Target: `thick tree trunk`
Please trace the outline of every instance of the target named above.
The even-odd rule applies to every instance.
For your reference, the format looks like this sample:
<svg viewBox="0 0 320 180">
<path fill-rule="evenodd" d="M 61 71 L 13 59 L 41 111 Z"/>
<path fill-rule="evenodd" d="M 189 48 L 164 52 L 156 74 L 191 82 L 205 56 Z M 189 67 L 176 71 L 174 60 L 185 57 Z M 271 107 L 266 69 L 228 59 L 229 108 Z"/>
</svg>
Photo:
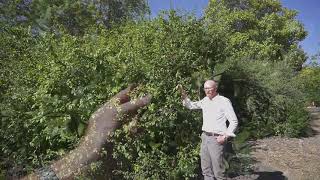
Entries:
<svg viewBox="0 0 320 180">
<path fill-rule="evenodd" d="M 129 114 L 134 112 L 138 109 L 148 104 L 151 100 L 151 96 L 147 96 L 137 100 L 134 102 L 129 102 L 130 99 L 128 95 L 129 91 L 134 87 L 130 86 L 113 97 L 110 101 L 106 103 L 95 112 L 92 115 L 89 120 L 89 123 L 85 134 L 81 140 L 78 147 L 71 151 L 65 156 L 61 159 L 54 162 L 49 166 L 50 168 L 55 174 L 59 179 L 74 179 L 74 176 L 78 174 L 89 165 L 93 162 L 97 161 L 101 156 L 101 151 L 107 142 L 110 135 L 120 124 L 119 119 L 123 115 Z M 31 173 L 22 179 L 39 179 L 44 178 L 38 173 Z"/>
</svg>

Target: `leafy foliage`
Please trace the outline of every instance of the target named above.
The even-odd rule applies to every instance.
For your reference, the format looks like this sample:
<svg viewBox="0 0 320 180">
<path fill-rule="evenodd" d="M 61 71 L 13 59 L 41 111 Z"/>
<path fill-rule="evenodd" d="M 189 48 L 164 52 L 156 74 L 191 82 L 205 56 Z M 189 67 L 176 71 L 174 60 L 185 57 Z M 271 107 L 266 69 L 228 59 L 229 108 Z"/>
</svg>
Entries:
<svg viewBox="0 0 320 180">
<path fill-rule="evenodd" d="M 297 69 L 300 69 L 302 64 L 306 59 L 304 53 L 299 50 L 297 43 L 305 38 L 306 32 L 301 24 L 294 19 L 297 13 L 294 11 L 282 7 L 279 1 L 275 0 L 258 1 L 256 0 L 245 0 L 241 1 L 233 0 L 214 0 L 210 2 L 205 14 L 205 21 L 208 25 L 208 30 L 213 37 L 219 36 L 225 44 L 224 51 L 226 55 L 235 59 L 248 59 L 270 61 L 280 61 L 284 59 L 287 54 L 296 53 L 295 56 L 287 60 Z"/>
<path fill-rule="evenodd" d="M 306 93 L 306 100 L 309 104 L 310 103 L 314 102 L 319 105 L 320 103 L 320 97 L 319 93 L 320 87 L 320 67 L 315 64 L 315 65 L 303 68 L 301 72 L 300 71 L 296 81 L 300 83 L 300 89 Z"/>
<path fill-rule="evenodd" d="M 0 3 L 0 7 L 1 21 L 14 25 L 18 24 L 23 25 L 31 26 L 34 34 L 44 32 L 52 32 L 58 34 L 62 31 L 75 35 L 83 35 L 88 28 L 97 24 L 102 25 L 106 27 L 110 27 L 112 23 L 119 23 L 125 19 L 136 19 L 146 14 L 148 11 L 147 1 L 143 0 L 124 0 L 120 1 L 114 0 L 101 0 L 97 1 L 93 0 L 60 0 L 56 1 L 44 0 L 16 0 L 12 1 L 5 1 Z"/>
<path fill-rule="evenodd" d="M 0 98 L 1 116 L 0 147 L 3 153 L 0 157 L 6 164 L 0 165 L 4 170 L 17 165 L 30 170 L 61 156 L 74 147 L 84 131 L 90 114 L 107 99 L 131 83 L 138 84 L 137 90 L 131 94 L 133 98 L 148 93 L 153 94 L 153 102 L 145 109 L 141 110 L 131 123 L 126 124 L 113 135 L 114 150 L 113 155 L 117 163 L 112 169 L 114 178 L 139 179 L 188 179 L 197 178 L 199 173 L 198 160 L 201 124 L 201 112 L 191 112 L 182 107 L 180 97 L 176 90 L 177 84 L 182 84 L 188 91 L 193 100 L 203 97 L 202 86 L 203 81 L 209 78 L 214 78 L 219 81 L 219 92 L 231 99 L 241 122 L 238 139 L 257 138 L 274 135 L 300 136 L 307 124 L 308 118 L 303 108 L 305 93 L 296 88 L 301 84 L 296 79 L 295 74 L 306 57 L 297 44 L 306 34 L 302 27 L 294 18 L 295 12 L 282 8 L 279 2 L 269 0 L 259 4 L 257 0 L 249 0 L 240 2 L 236 1 L 211 1 L 204 18 L 200 21 L 191 16 L 181 16 L 171 11 L 151 20 L 131 21 L 106 29 L 102 26 L 93 26 L 83 31 L 83 36 L 74 36 L 69 33 L 44 33 L 39 36 L 33 36 L 32 29 L 8 26 L 1 29 L 1 75 Z M 52 21 L 56 26 L 61 25 Z"/>
</svg>

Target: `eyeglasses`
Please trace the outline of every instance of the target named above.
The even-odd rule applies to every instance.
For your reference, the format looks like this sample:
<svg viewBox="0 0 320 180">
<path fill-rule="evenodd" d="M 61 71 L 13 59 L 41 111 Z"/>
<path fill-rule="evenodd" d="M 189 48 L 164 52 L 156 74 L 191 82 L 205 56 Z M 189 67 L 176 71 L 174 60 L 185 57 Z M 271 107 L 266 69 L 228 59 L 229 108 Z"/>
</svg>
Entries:
<svg viewBox="0 0 320 180">
<path fill-rule="evenodd" d="M 214 89 L 214 87 L 205 87 L 204 90 L 209 90 Z"/>
</svg>

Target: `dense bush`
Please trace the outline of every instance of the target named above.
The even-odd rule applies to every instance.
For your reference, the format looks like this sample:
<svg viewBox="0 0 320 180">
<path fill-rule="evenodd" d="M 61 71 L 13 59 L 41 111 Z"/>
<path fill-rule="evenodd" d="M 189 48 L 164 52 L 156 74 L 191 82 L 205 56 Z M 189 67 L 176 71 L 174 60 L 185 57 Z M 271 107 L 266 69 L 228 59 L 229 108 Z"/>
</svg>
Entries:
<svg viewBox="0 0 320 180">
<path fill-rule="evenodd" d="M 151 93 L 154 97 L 154 101 L 140 119 L 138 125 L 144 131 L 130 135 L 130 131 L 117 132 L 122 136 L 115 143 L 116 147 L 115 156 L 119 159 L 119 163 L 130 167 L 131 176 L 149 177 L 150 175 L 159 176 L 165 172 L 167 177 L 176 175 L 190 176 L 194 174 L 194 170 L 197 166 L 197 150 L 193 148 L 199 143 L 198 133 L 201 122 L 200 116 L 187 112 L 182 108 L 179 96 L 174 87 L 179 83 L 192 85 L 191 81 L 198 81 L 196 73 L 205 72 L 210 68 L 202 58 L 206 52 L 202 46 L 207 45 L 204 33 L 199 22 L 192 18 L 183 19 L 171 13 L 170 19 L 160 18 L 151 22 L 131 23 L 110 31 L 93 32 L 81 38 L 77 38 L 67 35 L 58 37 L 49 34 L 39 38 L 36 44 L 26 44 L 32 54 L 14 66 L 20 70 L 7 80 L 12 84 L 5 93 L 5 98 L 2 104 L 8 103 L 2 112 L 7 116 L 2 126 L 7 130 L 2 132 L 5 139 L 2 146 L 10 159 L 16 159 L 18 163 L 39 166 L 58 156 L 63 155 L 66 149 L 72 148 L 82 133 L 89 116 L 100 103 L 130 83 L 135 83 L 139 84 L 137 93 Z M 151 160 L 164 162 L 151 165 L 138 163 Z M 186 156 L 195 159 L 191 162 Z M 124 166 L 119 166 L 120 173 Z M 15 135 L 14 139 L 8 134 Z M 147 173 L 140 175 L 141 171 Z M 192 117 L 192 121 L 186 119 Z M 150 169 L 145 171 L 144 167 Z M 9 123 L 14 123 L 11 127 Z"/>
<path fill-rule="evenodd" d="M 320 88 L 320 67 L 318 63 L 313 64 L 302 69 L 302 71 L 300 71 L 298 77 L 297 75 L 296 81 L 300 83 L 299 86 L 300 90 L 304 92 L 305 92 L 306 95 L 305 96 L 307 105 L 315 105 L 319 106 L 320 104 L 320 96 L 319 92 Z"/>
<path fill-rule="evenodd" d="M 270 135 L 299 136 L 307 125 L 307 115 L 303 108 L 303 93 L 296 89 L 297 83 L 294 79 L 296 69 L 304 57 L 296 43 L 305 35 L 299 24 L 294 24 L 293 14 L 277 13 L 271 16 L 272 12 L 242 15 L 243 11 L 239 11 L 237 16 L 223 16 L 224 11 L 230 11 L 230 7 L 220 3 L 220 6 L 209 6 L 205 19 L 198 20 L 191 16 L 179 16 L 172 11 L 152 20 L 125 23 L 106 30 L 100 27 L 93 27 L 82 36 L 77 37 L 66 34 L 53 34 L 47 33 L 34 37 L 27 29 L 13 28 L 4 28 L 1 32 L 1 57 L 2 61 L 0 86 L 1 128 L 0 132 L 3 169 L 19 166 L 29 169 L 41 166 L 62 155 L 74 147 L 84 131 L 89 116 L 100 104 L 130 83 L 135 83 L 139 85 L 131 96 L 136 97 L 148 93 L 153 94 L 153 102 L 135 117 L 132 122 L 115 132 L 113 139 L 114 149 L 113 156 L 118 163 L 112 168 L 113 178 L 142 179 L 196 178 L 199 171 L 198 159 L 201 127 L 201 112 L 191 112 L 182 107 L 179 93 L 177 93 L 176 86 L 181 83 L 188 91 L 191 98 L 197 100 L 203 96 L 202 83 L 209 78 L 214 78 L 220 82 L 219 92 L 232 100 L 241 123 L 239 137 L 262 137 Z M 239 20 L 230 17 L 245 17 L 257 21 L 253 25 L 240 30 L 230 26 Z M 274 31 L 267 25 L 274 21 L 266 21 L 271 17 L 276 19 L 283 31 L 277 31 L 283 40 L 271 39 L 275 36 L 265 33 Z M 282 7 L 276 3 L 276 10 Z M 250 12 L 256 12 L 253 6 Z M 215 8 L 221 6 L 220 12 Z M 240 42 L 251 42 L 244 45 Z M 254 1 L 248 1 L 255 5 Z"/>
<path fill-rule="evenodd" d="M 272 135 L 284 135 L 294 137 L 303 135 L 308 122 L 308 115 L 304 108 L 304 92 L 299 90 L 299 82 L 296 80 L 294 72 L 288 63 L 284 62 L 270 62 L 252 61 L 245 59 L 245 60 L 233 62 L 231 67 L 229 67 L 224 76 L 229 77 L 226 79 L 221 79 L 222 93 L 224 93 L 232 99 L 236 105 L 235 108 L 240 118 L 240 129 L 244 129 L 239 132 L 246 134 L 250 133 L 250 137 L 260 138 Z M 228 89 L 232 88 L 228 79 L 233 79 L 232 83 L 234 90 L 228 93 Z"/>
</svg>

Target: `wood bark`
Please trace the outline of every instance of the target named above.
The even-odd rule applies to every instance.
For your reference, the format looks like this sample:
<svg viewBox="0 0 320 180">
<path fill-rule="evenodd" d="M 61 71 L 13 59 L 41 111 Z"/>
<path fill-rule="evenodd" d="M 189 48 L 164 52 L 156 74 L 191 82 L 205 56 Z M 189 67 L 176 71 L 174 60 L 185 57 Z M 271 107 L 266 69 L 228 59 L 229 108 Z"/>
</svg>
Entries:
<svg viewBox="0 0 320 180">
<path fill-rule="evenodd" d="M 135 112 L 140 108 L 147 105 L 151 101 L 151 96 L 146 96 L 131 102 L 128 94 L 134 87 L 130 85 L 127 89 L 123 90 L 116 95 L 106 103 L 100 107 L 97 111 L 93 113 L 89 120 L 88 126 L 86 130 L 85 134 L 80 141 L 79 145 L 75 149 L 71 151 L 62 158 L 58 160 L 53 162 L 50 167 L 55 173 L 59 179 L 72 179 L 89 165 L 93 162 L 98 161 L 101 157 L 101 152 L 103 148 L 107 144 L 111 134 L 115 129 L 119 127 L 121 123 L 119 120 L 120 116 L 131 114 Z M 39 179 L 39 177 L 36 173 L 32 173 L 22 178 L 23 179 L 30 179 L 32 180 Z"/>
</svg>

